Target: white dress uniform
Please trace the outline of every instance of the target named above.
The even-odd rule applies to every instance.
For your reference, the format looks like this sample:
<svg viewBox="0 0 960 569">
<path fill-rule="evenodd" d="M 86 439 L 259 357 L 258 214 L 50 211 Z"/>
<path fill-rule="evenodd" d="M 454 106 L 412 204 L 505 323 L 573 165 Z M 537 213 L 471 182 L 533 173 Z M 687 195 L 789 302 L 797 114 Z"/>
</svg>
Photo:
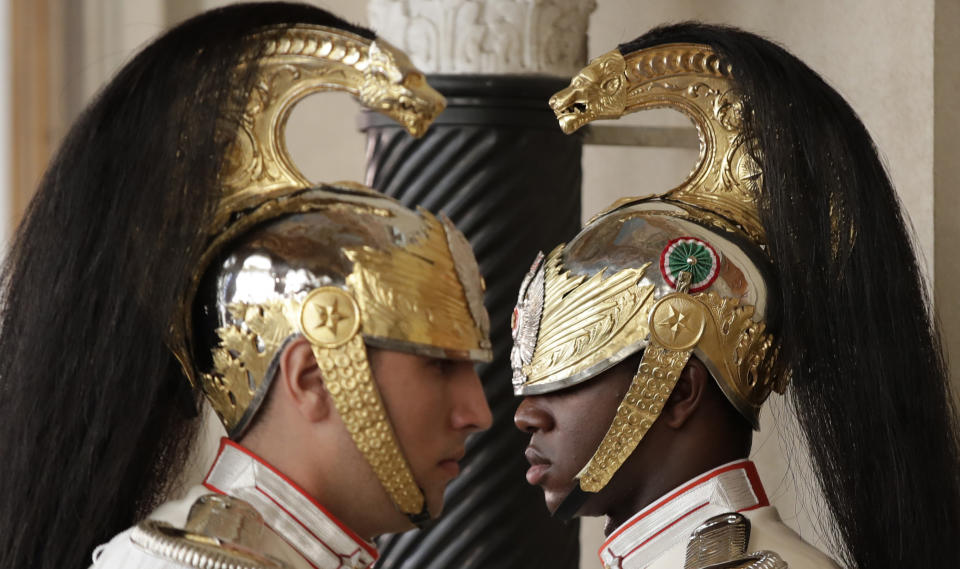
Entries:
<svg viewBox="0 0 960 569">
<path fill-rule="evenodd" d="M 123 532 L 94 551 L 92 569 L 157 569 L 225 567 L 240 569 L 268 568 L 273 569 L 366 569 L 379 557 L 375 547 L 355 534 L 285 476 L 244 447 L 223 438 L 218 456 L 202 484 L 191 489 L 183 499 L 166 503 L 153 512 L 146 521 Z M 198 516 L 209 531 L 190 530 L 191 522 L 196 525 Z M 203 516 L 198 515 L 198 504 L 214 504 Z"/>
<path fill-rule="evenodd" d="M 770 505 L 753 463 L 748 460 L 739 460 L 718 467 L 677 487 L 636 514 L 610 534 L 599 551 L 600 558 L 606 569 L 682 569 L 685 565 L 687 546 L 693 532 L 706 521 L 719 515 L 733 512 L 742 513 L 750 522 L 749 542 L 747 548 L 748 552 L 773 551 L 791 569 L 838 569 L 837 563 L 813 546 L 805 542 L 790 528 L 781 521 L 776 509 Z"/>
</svg>

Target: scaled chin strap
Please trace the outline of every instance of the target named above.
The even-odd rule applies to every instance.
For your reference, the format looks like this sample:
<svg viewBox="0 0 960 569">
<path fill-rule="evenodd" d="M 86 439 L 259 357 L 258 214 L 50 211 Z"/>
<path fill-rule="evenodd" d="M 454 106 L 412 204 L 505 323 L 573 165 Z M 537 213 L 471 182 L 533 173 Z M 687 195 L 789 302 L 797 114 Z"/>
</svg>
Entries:
<svg viewBox="0 0 960 569">
<path fill-rule="evenodd" d="M 744 105 L 731 79 L 731 70 L 708 46 L 671 43 L 623 55 L 617 49 L 590 62 L 571 83 L 549 100 L 564 132 L 571 133 L 595 119 L 613 119 L 638 110 L 667 107 L 682 111 L 694 121 L 701 139 L 700 161 L 686 181 L 669 192 L 619 200 L 595 218 L 570 242 L 537 259 L 521 289 L 513 324 L 514 346 L 511 356 L 514 390 L 520 396 L 553 392 L 593 378 L 635 352 L 644 351 L 639 367 L 610 427 L 590 460 L 577 475 L 579 484 L 559 508 L 557 516 L 572 517 L 590 493 L 602 491 L 659 416 L 691 354 L 702 360 L 732 405 L 757 428 L 760 408 L 772 389 L 782 393 L 787 380 L 771 375 L 777 351 L 774 337 L 766 331 L 765 318 L 771 303 L 770 266 L 756 204 L 763 179 L 740 131 Z"/>
<path fill-rule="evenodd" d="M 394 118 L 414 136 L 421 136 L 446 103 L 401 52 L 381 40 L 370 40 L 336 28 L 300 25 L 286 30 L 264 30 L 260 51 L 241 60 L 258 65 L 254 88 L 238 123 L 222 125 L 238 132 L 229 159 L 222 169 L 219 205 L 205 230 L 210 239 L 186 287 L 179 316 L 172 322 L 169 343 L 192 384 L 203 392 L 232 438 L 238 438 L 251 423 L 279 367 L 277 358 L 289 340 L 301 334 L 309 340 L 331 397 L 350 434 L 398 509 L 419 525 L 431 518 L 423 495 L 400 448 L 370 370 L 366 345 L 438 357 L 486 361 L 490 360 L 489 321 L 482 302 L 482 279 L 468 243 L 447 219 L 411 211 L 371 189 L 349 182 L 314 187 L 293 165 L 284 145 L 284 128 L 292 108 L 303 96 L 335 89 L 353 94 L 363 105 Z"/>
</svg>

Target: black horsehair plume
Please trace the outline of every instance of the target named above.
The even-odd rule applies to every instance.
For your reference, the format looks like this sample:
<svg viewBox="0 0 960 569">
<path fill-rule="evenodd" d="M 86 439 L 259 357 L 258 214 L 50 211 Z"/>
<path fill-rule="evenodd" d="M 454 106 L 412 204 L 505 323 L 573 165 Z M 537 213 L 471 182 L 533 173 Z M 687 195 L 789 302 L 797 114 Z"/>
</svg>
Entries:
<svg viewBox="0 0 960 569">
<path fill-rule="evenodd" d="M 729 27 L 685 23 L 657 28 L 618 49 L 624 54 L 659 44 L 685 42 L 709 45 L 732 66 L 734 80 L 745 97 L 745 135 L 753 144 L 753 156 L 764 171 L 760 212 L 782 299 L 780 312 L 770 317 L 781 324 L 782 372 L 791 374 L 791 399 L 810 452 L 816 477 L 835 522 L 833 539 L 843 562 L 852 569 L 895 567 L 960 567 L 960 465 L 956 416 L 935 320 L 897 197 L 866 128 L 846 101 L 815 72 L 776 44 L 755 35 Z"/>
<path fill-rule="evenodd" d="M 278 30 L 295 23 L 330 25 L 370 38 L 371 32 L 348 24 L 322 10 L 303 4 L 242 4 L 209 12 L 182 23 L 146 47 L 106 85 L 72 127 L 45 174 L 19 228 L 2 272 L 2 316 L 0 320 L 0 443 L 0 567 L 46 569 L 87 567 L 93 548 L 137 521 L 159 501 L 182 465 L 198 425 L 181 402 L 191 397 L 179 366 L 164 343 L 164 336 L 186 278 L 204 239 L 199 229 L 212 209 L 217 175 L 233 133 L 215 136 L 217 121 L 245 105 L 255 66 L 238 78 L 235 68 L 239 56 L 257 48 L 249 34 L 268 25 Z"/>
</svg>

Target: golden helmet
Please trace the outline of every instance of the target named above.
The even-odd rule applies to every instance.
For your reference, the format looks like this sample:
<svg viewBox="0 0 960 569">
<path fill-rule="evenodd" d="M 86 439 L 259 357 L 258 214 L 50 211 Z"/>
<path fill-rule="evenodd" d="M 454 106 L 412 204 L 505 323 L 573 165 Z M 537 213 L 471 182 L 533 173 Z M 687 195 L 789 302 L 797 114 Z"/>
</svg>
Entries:
<svg viewBox="0 0 960 569">
<path fill-rule="evenodd" d="M 233 439 L 241 436 L 255 416 L 277 370 L 279 354 L 290 339 L 301 335 L 309 340 L 331 397 L 352 438 L 399 509 L 417 524 L 429 518 L 425 500 L 400 449 L 371 372 L 366 345 L 444 358 L 487 361 L 491 358 L 488 317 L 483 304 L 483 282 L 469 243 L 448 219 L 410 210 L 390 198 L 354 182 L 313 185 L 296 169 L 285 148 L 284 127 L 292 107 L 305 96 L 320 91 L 348 91 L 363 105 L 396 119 L 412 135 L 421 136 L 446 103 L 402 53 L 383 41 L 334 27 L 298 25 L 280 30 L 264 30 L 256 54 L 241 57 L 238 74 L 254 69 L 253 89 L 237 119 L 223 118 L 221 127 L 236 133 L 220 175 L 217 205 L 203 231 L 209 239 L 185 288 L 180 310 L 171 325 L 169 343 L 192 384 L 202 392 Z"/>
<path fill-rule="evenodd" d="M 591 220 L 570 242 L 537 259 L 522 285 L 513 322 L 514 345 L 511 356 L 515 394 L 532 395 L 556 391 L 593 378 L 630 355 L 644 351 L 639 368 L 613 422 L 594 455 L 578 475 L 581 489 L 596 493 L 604 487 L 658 417 L 690 355 L 701 359 L 733 406 L 757 428 L 759 409 L 771 390 L 783 391 L 786 382 L 775 378 L 776 341 L 767 329 L 766 317 L 776 300 L 756 202 L 763 178 L 740 132 L 743 104 L 730 76 L 732 70 L 709 47 L 695 44 L 665 44 L 622 55 L 617 49 L 594 60 L 549 101 L 565 132 L 569 133 L 594 120 L 650 108 L 667 107 L 682 111 L 694 121 L 701 139 L 700 160 L 688 178 L 674 190 L 621 200 Z"/>
</svg>

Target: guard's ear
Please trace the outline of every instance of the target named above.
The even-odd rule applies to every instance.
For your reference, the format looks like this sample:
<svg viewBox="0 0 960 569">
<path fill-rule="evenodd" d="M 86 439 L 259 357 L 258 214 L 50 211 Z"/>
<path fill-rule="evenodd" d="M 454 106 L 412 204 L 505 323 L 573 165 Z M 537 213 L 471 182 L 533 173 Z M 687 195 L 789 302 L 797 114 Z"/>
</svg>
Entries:
<svg viewBox="0 0 960 569">
<path fill-rule="evenodd" d="M 669 428 L 678 429 L 683 427 L 700 406 L 704 399 L 704 395 L 709 386 L 708 382 L 712 380 L 708 371 L 702 362 L 695 357 L 691 356 L 683 370 L 671 395 L 666 404 L 660 418 Z"/>
<path fill-rule="evenodd" d="M 278 379 L 282 384 L 278 386 L 285 391 L 296 409 L 307 419 L 312 422 L 323 421 L 331 415 L 333 402 L 325 388 L 322 372 L 318 366 L 309 341 L 304 336 L 298 336 L 287 344 L 280 356 L 280 367 Z"/>
</svg>

